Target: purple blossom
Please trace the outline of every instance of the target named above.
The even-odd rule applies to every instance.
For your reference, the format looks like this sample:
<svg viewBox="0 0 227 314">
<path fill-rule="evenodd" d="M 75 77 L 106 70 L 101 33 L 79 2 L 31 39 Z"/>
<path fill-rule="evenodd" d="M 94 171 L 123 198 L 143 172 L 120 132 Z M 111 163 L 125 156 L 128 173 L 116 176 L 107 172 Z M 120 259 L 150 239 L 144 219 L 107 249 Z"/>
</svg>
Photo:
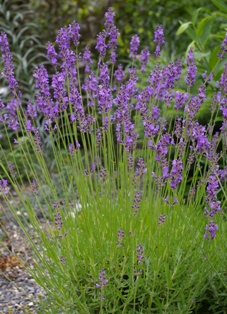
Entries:
<svg viewBox="0 0 227 314">
<path fill-rule="evenodd" d="M 202 103 L 198 96 L 191 96 L 191 99 L 190 99 L 185 107 L 184 111 L 188 114 L 191 118 L 195 116 L 195 115 L 199 110 L 201 106 L 201 102 Z"/>
<path fill-rule="evenodd" d="M 165 220 L 166 214 L 163 214 L 159 216 L 159 220 L 158 223 L 159 225 L 163 224 Z"/>
<path fill-rule="evenodd" d="M 70 24 L 69 25 L 67 29 L 68 34 L 68 38 L 72 40 L 75 46 L 78 46 L 79 44 L 79 39 L 81 36 L 79 33 L 80 29 L 80 25 L 74 21 Z"/>
<path fill-rule="evenodd" d="M 103 179 L 107 176 L 106 175 L 107 170 L 102 166 L 99 174 L 102 179 Z"/>
<path fill-rule="evenodd" d="M 31 183 L 31 187 L 34 194 L 37 195 L 38 195 L 39 186 L 38 185 L 35 179 L 33 179 Z"/>
<path fill-rule="evenodd" d="M 17 173 L 15 170 L 15 168 L 13 162 L 8 162 L 8 166 L 10 173 L 12 177 L 16 177 Z"/>
<path fill-rule="evenodd" d="M 217 195 L 219 187 L 219 184 L 217 176 L 218 172 L 218 168 L 215 172 L 215 170 L 211 170 L 211 173 L 207 180 L 207 184 L 206 191 L 207 195 L 205 199 L 206 202 L 209 206 L 209 211 L 205 206 L 204 211 L 205 209 L 205 215 L 208 216 L 213 217 L 216 213 L 216 212 L 221 210 L 220 203 L 221 202 L 217 200 Z"/>
<path fill-rule="evenodd" d="M 187 85 L 189 86 L 193 86 L 196 80 L 197 67 L 196 66 L 194 59 L 193 49 L 191 47 L 190 49 L 186 60 L 186 64 L 188 67 L 187 75 L 185 79 Z"/>
<path fill-rule="evenodd" d="M 118 239 L 118 242 L 116 242 L 117 247 L 118 246 L 122 246 L 123 245 L 122 240 L 124 236 L 124 232 L 122 228 L 121 227 L 118 231 L 117 235 Z"/>
<path fill-rule="evenodd" d="M 62 112 L 67 109 L 68 105 L 68 100 L 67 93 L 64 87 L 66 78 L 65 72 L 56 72 L 52 77 L 52 83 L 53 91 L 53 95 L 56 100 L 56 101 L 55 105 L 57 106 L 57 110 L 58 112 Z"/>
<path fill-rule="evenodd" d="M 223 52 L 219 52 L 218 55 L 219 59 L 223 59 L 224 56 L 227 51 L 227 34 L 226 32 L 225 37 L 223 41 L 221 47 L 221 51 Z"/>
<path fill-rule="evenodd" d="M 218 229 L 218 225 L 214 223 L 215 222 L 211 220 L 210 219 L 209 224 L 206 225 L 205 230 L 204 238 L 209 239 L 207 240 L 211 240 L 215 238 L 216 236 L 216 232 Z"/>
<path fill-rule="evenodd" d="M 76 60 L 76 56 L 75 54 L 72 50 L 68 49 L 66 51 L 65 49 L 63 60 L 61 67 L 63 73 L 67 73 L 67 76 L 70 82 L 70 87 L 73 86 L 77 86 L 77 71 L 75 65 Z"/>
<path fill-rule="evenodd" d="M 62 229 L 63 221 L 62 223 L 62 218 L 59 212 L 56 214 L 54 214 L 55 221 L 55 225 L 56 225 L 58 231 L 61 231 Z"/>
<path fill-rule="evenodd" d="M 162 46 L 165 42 L 164 37 L 164 33 L 163 29 L 161 25 L 157 25 L 156 32 L 155 30 L 154 37 L 154 42 L 156 45 L 155 54 L 158 58 L 160 55 L 160 50 L 161 44 Z"/>
<path fill-rule="evenodd" d="M 53 66 L 56 67 L 57 65 L 57 56 L 58 56 L 53 45 L 53 43 L 52 45 L 49 41 L 46 46 L 47 48 L 47 57 L 50 61 Z"/>
<path fill-rule="evenodd" d="M 134 216 L 136 216 L 137 212 L 140 207 L 139 203 L 141 202 L 142 196 L 142 192 L 138 191 L 135 191 L 134 199 L 134 203 L 131 207 L 134 211 Z"/>
<path fill-rule="evenodd" d="M 42 152 L 42 147 L 41 140 L 38 129 L 34 129 L 34 140 L 36 148 L 36 149 L 38 152 Z"/>
<path fill-rule="evenodd" d="M 117 48 L 117 40 L 120 34 L 117 28 L 115 27 L 117 26 L 113 26 L 108 33 L 108 34 L 110 38 L 109 42 L 108 43 L 108 47 L 111 51 L 115 51 Z"/>
<path fill-rule="evenodd" d="M 116 52 L 112 51 L 111 53 L 110 60 L 111 63 L 116 63 Z"/>
<path fill-rule="evenodd" d="M 144 175 L 147 171 L 147 168 L 145 166 L 144 160 L 143 158 L 139 158 L 137 163 L 137 167 L 135 171 L 135 180 L 139 177 L 143 176 L 143 173 Z"/>
<path fill-rule="evenodd" d="M 36 80 L 36 88 L 40 90 L 39 91 L 36 95 L 36 99 L 38 108 L 40 112 L 44 114 L 45 116 L 49 116 L 50 118 L 54 118 L 56 117 L 58 113 L 54 105 L 54 103 L 51 97 L 51 92 L 50 94 L 48 75 L 47 71 L 43 65 L 40 65 L 40 66 L 36 68 L 33 75 Z"/>
<path fill-rule="evenodd" d="M 178 110 L 182 108 L 184 104 L 186 104 L 188 100 L 189 96 L 188 93 L 184 93 L 177 91 L 175 93 L 175 100 L 174 109 Z"/>
<path fill-rule="evenodd" d="M 98 106 L 99 110 L 98 111 L 100 114 L 107 113 L 112 107 L 113 98 L 112 100 L 112 94 L 109 88 L 104 87 L 106 86 L 100 85 L 98 87 L 98 92 L 97 96 L 98 100 Z"/>
<path fill-rule="evenodd" d="M 2 74 L 3 78 L 4 76 L 8 82 L 10 88 L 14 96 L 16 96 L 16 91 L 18 87 L 18 83 L 15 78 L 14 73 L 14 66 L 12 60 L 12 56 L 10 52 L 9 45 L 7 38 L 7 36 L 5 33 L 1 32 L 0 35 L 0 48 L 2 52 L 2 57 L 4 64 L 4 69 Z"/>
<path fill-rule="evenodd" d="M 29 132 L 31 132 L 35 130 L 34 126 L 32 125 L 32 121 L 30 120 L 26 120 L 25 123 L 26 130 Z"/>
<path fill-rule="evenodd" d="M 63 57 L 66 50 L 70 49 L 70 38 L 67 27 L 66 27 L 59 29 L 56 39 L 56 43 L 58 44 L 60 51 L 60 55 L 61 59 Z"/>
<path fill-rule="evenodd" d="M 96 143 L 97 147 L 101 147 L 100 146 L 102 140 L 103 134 L 101 129 L 99 127 L 96 131 Z"/>
<path fill-rule="evenodd" d="M 163 134 L 159 141 L 157 145 L 155 147 L 149 140 L 148 145 L 149 145 L 151 149 L 155 150 L 157 153 L 155 161 L 160 161 L 167 155 L 168 151 L 168 146 L 172 144 L 174 144 L 172 137 L 170 134 L 166 133 L 167 134 Z"/>
<path fill-rule="evenodd" d="M 148 63 L 148 59 L 150 54 L 148 46 L 146 46 L 141 52 L 140 57 L 140 61 L 142 64 L 141 71 L 142 73 L 145 72 L 146 64 Z"/>
<path fill-rule="evenodd" d="M 130 58 L 133 60 L 135 60 L 137 55 L 138 50 L 140 43 L 140 39 L 138 35 L 134 35 L 131 40 L 130 43 Z"/>
<path fill-rule="evenodd" d="M 124 76 L 125 75 L 123 70 L 123 66 L 120 64 L 119 66 L 118 64 L 118 68 L 119 69 L 115 70 L 114 75 L 117 81 L 121 82 Z"/>
<path fill-rule="evenodd" d="M 8 181 L 3 179 L 1 180 L 0 181 L 0 193 L 8 194 L 9 192 Z"/>
<path fill-rule="evenodd" d="M 84 64 L 85 68 L 85 73 L 89 73 L 90 71 L 90 65 L 92 64 L 91 55 L 91 51 L 90 53 L 89 47 L 86 47 L 84 52 L 82 56 L 82 63 Z"/>
<path fill-rule="evenodd" d="M 21 104 L 20 100 L 19 100 L 15 98 L 15 99 L 10 100 L 6 106 L 6 114 L 4 114 L 4 119 L 8 124 L 8 128 L 13 129 L 11 130 L 15 131 L 19 130 L 20 126 L 19 121 L 18 123 L 17 111 L 19 108 Z"/>
<path fill-rule="evenodd" d="M 101 58 L 105 57 L 106 53 L 107 46 L 105 42 L 106 34 L 106 33 L 104 30 L 102 33 L 101 31 L 97 37 L 97 43 L 95 48 L 99 51 L 100 55 Z"/>
<path fill-rule="evenodd" d="M 82 86 L 82 88 L 86 91 L 89 96 L 90 94 L 92 98 L 96 98 L 97 97 L 98 81 L 98 80 L 94 72 L 91 72 L 89 76 L 85 78 L 84 83 Z"/>
<path fill-rule="evenodd" d="M 114 27 L 114 20 L 115 12 L 111 9 L 113 8 L 108 8 L 108 10 L 105 14 L 105 21 L 104 25 L 106 29 L 107 32 L 112 28 Z"/>
<path fill-rule="evenodd" d="M 227 93 L 227 64 L 225 64 L 225 67 L 223 73 L 221 74 L 220 81 L 218 83 L 220 90 L 221 91 L 225 94 Z"/>
<path fill-rule="evenodd" d="M 171 179 L 171 183 L 170 184 L 171 188 L 176 189 L 176 188 L 182 180 L 182 176 L 183 164 L 181 160 L 173 160 L 172 163 L 172 170 L 170 174 Z"/>
<path fill-rule="evenodd" d="M 100 66 L 100 70 L 99 81 L 101 85 L 102 83 L 105 87 L 109 87 L 110 78 L 108 69 L 108 65 L 109 64 L 105 63 L 101 65 Z"/>
<path fill-rule="evenodd" d="M 101 269 L 99 275 L 99 285 L 97 282 L 96 287 L 96 288 L 103 289 L 104 287 L 105 286 L 106 286 L 108 282 L 108 278 L 107 280 L 106 277 L 105 270 L 103 269 Z"/>
<path fill-rule="evenodd" d="M 136 258 L 137 256 L 137 261 L 138 265 L 141 264 L 142 260 L 143 262 L 144 256 L 143 257 L 144 250 L 143 252 L 143 247 L 140 243 L 140 245 L 138 245 L 136 251 L 137 253 Z"/>
<path fill-rule="evenodd" d="M 27 105 L 27 109 L 25 114 L 27 115 L 25 116 L 32 118 L 33 120 L 36 116 L 37 118 L 37 107 L 33 105 L 32 105 L 31 101 L 28 101 Z"/>
<path fill-rule="evenodd" d="M 197 137 L 197 141 L 196 150 L 202 153 L 206 153 L 206 155 L 209 151 L 210 149 L 210 145 L 211 146 L 209 141 L 205 135 L 202 134 Z"/>
<path fill-rule="evenodd" d="M 76 119 L 79 121 L 81 121 L 85 119 L 85 113 L 83 107 L 82 101 L 82 97 L 77 88 L 72 86 L 71 90 L 70 91 L 70 95 L 69 100 L 72 105 L 74 111 L 72 115 L 70 117 L 71 121 L 75 121 Z"/>
</svg>

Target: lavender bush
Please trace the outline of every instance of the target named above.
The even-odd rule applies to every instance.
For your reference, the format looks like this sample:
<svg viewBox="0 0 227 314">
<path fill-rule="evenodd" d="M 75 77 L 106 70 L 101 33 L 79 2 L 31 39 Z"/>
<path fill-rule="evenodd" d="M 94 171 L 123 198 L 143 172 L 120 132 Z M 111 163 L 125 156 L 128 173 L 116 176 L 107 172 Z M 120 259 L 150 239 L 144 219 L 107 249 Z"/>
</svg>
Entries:
<svg viewBox="0 0 227 314">
<path fill-rule="evenodd" d="M 227 169 L 226 165 L 227 99 L 227 66 L 224 70 L 212 99 L 207 99 L 206 93 L 207 86 L 213 81 L 212 74 L 203 73 L 203 82 L 196 93 L 190 92 L 196 81 L 197 68 L 191 48 L 186 59 L 187 73 L 183 78 L 181 68 L 185 66 L 180 59 L 163 66 L 158 62 L 149 74 L 146 68 L 151 53 L 148 46 L 141 50 L 139 35 L 133 36 L 130 45 L 130 58 L 133 65 L 126 70 L 117 61 L 117 41 L 119 33 L 114 23 L 114 13 L 110 8 L 105 16 L 105 29 L 98 35 L 96 48 L 100 56 L 98 62 L 93 61 L 88 47 L 83 52 L 79 53 L 80 27 L 75 22 L 59 30 L 56 40 L 57 46 L 47 43 L 47 55 L 56 71 L 50 82 L 45 66 L 39 65 L 34 72 L 37 90 L 35 103 L 28 102 L 26 111 L 21 108 L 21 93 L 14 75 L 14 69 L 6 34 L 0 34 L 0 46 L 4 63 L 3 76 L 7 79 L 13 98 L 6 104 L 1 100 L 1 123 L 6 129 L 12 129 L 15 135 L 13 143 L 9 143 L 12 151 L 18 147 L 23 156 L 28 183 L 35 199 L 36 205 L 31 200 L 29 191 L 24 191 L 16 158 L 1 160 L 0 165 L 4 173 L 0 181 L 0 192 L 33 249 L 34 265 L 28 269 L 36 280 L 48 293 L 48 307 L 44 304 L 42 312 L 51 313 L 199 313 L 199 309 L 223 310 L 227 304 L 225 263 L 226 257 L 226 228 L 225 209 L 227 197 L 225 192 Z M 45 120 L 45 131 L 50 135 L 52 153 L 56 162 L 55 175 L 48 167 L 35 118 L 39 112 Z M 206 100 L 210 102 L 211 118 L 207 126 L 200 125 L 196 119 L 196 115 Z M 154 54 L 159 58 L 164 40 L 163 26 L 158 25 L 154 37 L 156 48 Z M 22 216 L 17 216 L 17 207 L 12 204 L 12 192 L 17 193 L 25 212 Z M 213 133 L 215 119 L 220 110 L 224 121 L 219 133 Z M 178 114 L 175 120 L 167 124 L 167 110 L 172 107 Z M 38 208 L 47 222 L 45 228 L 41 228 L 37 213 L 33 208 Z M 223 57 L 227 49 L 226 38 L 221 45 L 219 57 Z M 85 79 L 81 81 L 80 64 L 84 65 Z M 143 81 L 146 75 L 146 84 L 140 87 L 140 77 Z M 185 85 L 185 90 L 178 89 L 178 83 Z M 215 300 L 208 293 L 214 289 Z"/>
</svg>

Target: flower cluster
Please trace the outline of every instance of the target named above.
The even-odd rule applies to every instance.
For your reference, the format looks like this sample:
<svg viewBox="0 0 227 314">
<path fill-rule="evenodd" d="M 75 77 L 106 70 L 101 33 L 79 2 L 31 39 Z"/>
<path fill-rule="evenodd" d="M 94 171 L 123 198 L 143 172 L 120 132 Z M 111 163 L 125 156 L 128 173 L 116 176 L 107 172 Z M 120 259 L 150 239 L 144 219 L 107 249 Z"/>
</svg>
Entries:
<svg viewBox="0 0 227 314">
<path fill-rule="evenodd" d="M 160 56 L 160 50 L 161 44 L 162 46 L 165 42 L 164 37 L 164 33 L 163 29 L 161 25 L 158 25 L 155 32 L 154 38 L 154 42 L 156 45 L 155 55 L 158 57 Z"/>
<path fill-rule="evenodd" d="M 7 194 L 8 194 L 9 190 L 8 183 L 8 181 L 3 179 L 4 180 L 0 180 L 0 193 Z"/>
<path fill-rule="evenodd" d="M 134 211 L 134 215 L 135 217 L 140 207 L 139 203 L 141 202 L 142 196 L 142 192 L 140 191 L 135 191 L 134 202 L 134 203 L 131 207 Z"/>
<path fill-rule="evenodd" d="M 99 283 L 96 283 L 96 288 L 101 289 L 101 291 L 103 291 L 103 288 L 107 285 L 108 281 L 108 279 L 106 277 L 105 270 L 103 269 L 101 269 L 99 275 Z M 101 300 L 104 300 L 103 293 L 104 292 L 102 292 L 99 293 Z"/>
<path fill-rule="evenodd" d="M 193 49 L 191 48 L 190 48 L 186 61 L 186 63 L 188 67 L 187 75 L 185 79 L 188 86 L 193 86 L 195 82 L 196 78 L 197 68 L 194 59 Z"/>
<path fill-rule="evenodd" d="M 122 246 L 123 245 L 122 240 L 124 236 L 124 232 L 122 228 L 121 227 L 118 231 L 117 235 L 118 239 L 118 241 L 116 243 L 117 246 Z"/>
<path fill-rule="evenodd" d="M 215 238 L 216 236 L 216 232 L 218 229 L 218 225 L 216 224 L 211 220 L 210 220 L 209 224 L 206 225 L 205 230 L 206 231 L 204 237 L 205 238 L 211 240 Z"/>
</svg>

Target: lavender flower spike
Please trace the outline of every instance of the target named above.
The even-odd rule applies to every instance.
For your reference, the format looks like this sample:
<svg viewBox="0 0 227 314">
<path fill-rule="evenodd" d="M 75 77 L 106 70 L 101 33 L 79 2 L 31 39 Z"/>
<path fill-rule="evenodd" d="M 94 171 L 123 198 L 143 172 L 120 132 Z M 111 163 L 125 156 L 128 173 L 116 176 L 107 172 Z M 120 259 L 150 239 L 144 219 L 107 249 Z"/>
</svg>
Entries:
<svg viewBox="0 0 227 314">
<path fill-rule="evenodd" d="M 108 283 L 108 279 L 106 279 L 106 276 L 105 271 L 106 270 L 102 269 L 101 268 L 99 276 L 99 280 L 100 284 L 96 284 L 96 288 L 100 288 L 101 289 Z"/>
<path fill-rule="evenodd" d="M 0 48 L 2 52 L 2 58 L 4 62 L 4 70 L 2 74 L 2 76 L 6 78 L 9 84 L 9 86 L 14 96 L 16 93 L 16 91 L 18 87 L 18 83 L 15 78 L 14 75 L 14 66 L 12 60 L 12 56 L 10 52 L 8 40 L 6 34 L 2 32 L 1 34 L 0 32 Z"/>
<path fill-rule="evenodd" d="M 140 40 L 138 35 L 134 35 L 131 40 L 130 45 L 130 58 L 133 60 L 137 59 L 136 58 L 137 53 L 139 45 L 140 45 Z"/>
<path fill-rule="evenodd" d="M 211 240 L 215 238 L 216 236 L 216 232 L 218 229 L 218 225 L 216 224 L 211 220 L 209 223 L 209 225 L 207 224 L 205 228 L 205 232 L 206 231 L 204 235 L 204 239 L 205 238 L 209 240 Z"/>
<path fill-rule="evenodd" d="M 164 37 L 164 33 L 163 29 L 161 25 L 158 25 L 154 34 L 154 42 L 156 45 L 155 54 L 158 58 L 160 55 L 160 50 L 161 44 L 162 46 L 165 42 Z"/>
</svg>

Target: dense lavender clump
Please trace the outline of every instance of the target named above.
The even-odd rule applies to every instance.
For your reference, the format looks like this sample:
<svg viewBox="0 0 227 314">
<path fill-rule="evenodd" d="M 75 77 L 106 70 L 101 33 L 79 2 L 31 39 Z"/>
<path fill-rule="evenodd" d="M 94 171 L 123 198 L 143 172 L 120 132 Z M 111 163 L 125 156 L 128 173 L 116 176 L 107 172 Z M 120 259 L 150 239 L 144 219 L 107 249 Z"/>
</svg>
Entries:
<svg viewBox="0 0 227 314">
<path fill-rule="evenodd" d="M 53 151 L 54 157 L 63 148 L 56 143 L 58 139 L 62 140 L 66 155 L 61 155 L 60 161 L 67 160 L 76 174 L 82 170 L 83 175 L 89 182 L 84 199 L 92 192 L 97 197 L 102 197 L 107 186 L 112 191 L 108 196 L 114 204 L 117 200 L 115 188 L 129 201 L 122 202 L 122 212 L 125 206 L 129 208 L 133 221 L 137 222 L 151 192 L 155 200 L 157 194 L 166 206 L 172 209 L 173 205 L 186 203 L 190 204 L 195 199 L 204 209 L 206 224 L 204 238 L 211 240 L 215 238 L 218 227 L 212 219 L 222 210 L 218 193 L 227 177 L 227 170 L 219 162 L 226 152 L 217 152 L 221 140 L 223 144 L 223 149 L 227 150 L 227 64 L 221 75 L 211 102 L 212 117 L 219 108 L 223 119 L 220 133 L 214 134 L 214 125 L 201 125 L 197 119 L 197 115 L 203 105 L 209 101 L 208 86 L 210 81 L 214 85 L 212 74 L 202 73 L 202 82 L 198 88 L 195 84 L 198 71 L 196 66 L 193 49 L 190 47 L 185 63 L 180 59 L 163 66 L 159 63 L 148 72 L 149 58 L 152 54 L 161 57 L 161 47 L 165 44 L 163 26 L 157 25 L 154 35 L 155 52 L 147 46 L 141 50 L 139 34 L 135 34 L 130 40 L 129 55 L 132 66 L 125 68 L 117 61 L 117 52 L 119 32 L 114 23 L 115 13 L 110 8 L 105 15 L 105 29 L 98 34 L 95 48 L 99 55 L 99 60 L 95 62 L 90 48 L 86 47 L 83 52 L 78 52 L 80 40 L 80 25 L 74 22 L 58 31 L 55 44 L 47 43 L 47 58 L 55 69 L 51 79 L 44 65 L 39 65 L 34 71 L 36 94 L 35 102 L 28 101 L 25 109 L 21 105 L 21 95 L 14 73 L 14 68 L 6 34 L 0 33 L 0 47 L 4 63 L 3 76 L 7 81 L 13 97 L 6 104 L 0 99 L 0 123 L 12 130 L 15 136 L 14 145 L 21 146 L 20 136 L 27 137 L 37 159 L 41 158 L 40 169 L 46 163 L 42 157 L 45 148 L 40 132 L 47 131 L 53 142 Z M 6 167 L 2 167 L 8 175 L 0 177 L 0 193 L 6 197 L 10 192 L 10 184 L 19 177 L 14 164 L 9 160 Z M 119 252 L 125 244 L 127 232 L 119 220 L 117 236 L 116 246 Z M 62 231 L 64 218 L 59 210 L 60 206 L 58 201 L 54 201 L 55 212 L 53 218 L 57 231 Z M 101 268 L 96 288 L 101 289 L 100 297 L 103 301 L 103 289 L 108 283 L 104 269 Z M 161 210 L 155 220 L 159 230 L 165 228 L 168 214 L 161 214 Z M 30 182 L 32 193 L 37 197 L 41 194 L 37 175 Z M 136 249 L 136 265 L 144 264 L 143 245 L 139 244 Z M 166 111 L 175 110 L 177 115 L 172 124 L 168 122 Z M 227 36 L 222 43 L 219 58 L 223 58 L 227 50 Z M 71 173 L 63 185 L 68 187 L 75 173 Z M 43 129 L 38 125 L 38 115 L 44 120 Z M 203 187 L 203 195 L 196 200 L 197 192 Z M 186 77 L 182 78 L 182 67 L 187 69 Z M 189 178 L 192 169 L 198 178 Z M 66 264 L 66 258 L 61 254 L 61 263 Z M 28 148 L 25 144 L 21 150 L 27 154 Z M 128 173 L 122 179 L 121 174 L 126 168 Z M 56 167 L 60 170 L 60 162 L 56 161 Z M 57 195 L 55 188 L 51 187 L 55 196 Z M 139 275 L 143 270 L 134 270 Z M 83 79 L 79 76 L 83 70 Z M 179 80 L 182 86 L 178 88 Z"/>
</svg>

